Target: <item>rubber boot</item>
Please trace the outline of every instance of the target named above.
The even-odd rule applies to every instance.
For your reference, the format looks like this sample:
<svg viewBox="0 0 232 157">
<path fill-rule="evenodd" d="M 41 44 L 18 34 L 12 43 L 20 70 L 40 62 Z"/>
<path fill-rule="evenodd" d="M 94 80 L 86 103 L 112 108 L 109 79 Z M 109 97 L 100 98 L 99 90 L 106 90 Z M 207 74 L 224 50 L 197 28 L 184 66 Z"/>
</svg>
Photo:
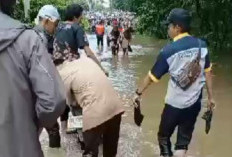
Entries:
<svg viewBox="0 0 232 157">
<path fill-rule="evenodd" d="M 59 129 L 59 124 L 57 123 L 51 128 L 47 129 L 47 130 L 49 137 L 49 147 L 54 148 L 60 148 L 61 146 L 61 139 Z"/>
<path fill-rule="evenodd" d="M 61 146 L 61 139 L 60 134 L 55 134 L 57 135 L 49 135 L 49 147 L 52 148 L 60 148 Z"/>
<path fill-rule="evenodd" d="M 159 143 L 161 154 L 159 155 L 166 157 L 172 157 L 173 155 L 173 153 L 171 147 L 171 142 L 165 140 L 163 141 L 160 140 Z"/>
</svg>

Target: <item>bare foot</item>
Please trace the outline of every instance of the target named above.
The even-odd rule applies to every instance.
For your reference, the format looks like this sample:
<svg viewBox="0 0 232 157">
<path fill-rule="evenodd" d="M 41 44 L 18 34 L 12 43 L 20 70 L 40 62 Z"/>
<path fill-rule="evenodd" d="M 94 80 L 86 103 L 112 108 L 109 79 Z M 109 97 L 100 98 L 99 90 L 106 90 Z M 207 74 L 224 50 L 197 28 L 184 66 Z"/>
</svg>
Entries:
<svg viewBox="0 0 232 157">
<path fill-rule="evenodd" d="M 176 152 L 175 150 L 174 157 L 186 157 L 186 155 L 187 151 L 185 150 L 177 150 Z"/>
</svg>

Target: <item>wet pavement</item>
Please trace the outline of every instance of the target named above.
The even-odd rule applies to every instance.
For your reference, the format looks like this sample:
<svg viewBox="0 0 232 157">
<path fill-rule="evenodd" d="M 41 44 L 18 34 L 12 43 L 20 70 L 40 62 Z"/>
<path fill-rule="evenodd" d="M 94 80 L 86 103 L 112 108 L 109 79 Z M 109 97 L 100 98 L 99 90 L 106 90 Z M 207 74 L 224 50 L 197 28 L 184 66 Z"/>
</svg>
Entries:
<svg viewBox="0 0 232 157">
<path fill-rule="evenodd" d="M 123 117 L 118 152 L 118 157 L 159 157 L 159 151 L 157 143 L 157 134 L 159 125 L 160 117 L 164 103 L 164 99 L 167 87 L 168 76 L 166 76 L 157 84 L 152 85 L 146 92 L 143 97 L 142 106 L 142 111 L 145 116 L 145 118 L 141 128 L 137 127 L 133 122 L 131 99 L 135 90 L 137 85 L 150 69 L 154 62 L 159 50 L 162 46 L 163 42 L 155 40 L 138 37 L 134 39 L 135 45 L 132 45 L 133 52 L 128 55 L 130 56 L 123 56 L 121 51 L 118 57 L 112 57 L 110 50 L 105 46 L 102 52 L 97 51 L 96 38 L 94 35 L 88 35 L 91 48 L 96 52 L 104 67 L 109 73 L 109 78 L 112 82 L 116 90 L 120 93 L 126 112 Z M 205 97 L 203 100 L 203 108 L 195 127 L 196 127 L 191 144 L 189 148 L 188 157 L 230 157 L 231 155 L 230 150 L 232 150 L 232 139 L 231 135 L 232 131 L 232 103 L 232 77 L 231 79 L 232 68 L 231 55 L 230 55 L 214 59 L 216 63 L 214 66 L 214 92 L 216 101 L 218 105 L 215 111 L 213 119 L 212 128 L 210 134 L 206 135 L 204 131 L 205 125 L 204 121 L 200 118 L 205 110 L 204 106 L 206 101 Z M 77 141 L 76 135 L 67 135 L 63 134 L 62 141 L 62 149 L 52 149 L 48 148 L 48 140 L 46 132 L 44 130 L 41 137 L 42 146 L 45 153 L 45 157 L 81 157 L 81 152 L 80 147 Z M 175 135 L 172 140 L 175 145 Z M 138 43 L 147 43 L 142 46 Z"/>
</svg>

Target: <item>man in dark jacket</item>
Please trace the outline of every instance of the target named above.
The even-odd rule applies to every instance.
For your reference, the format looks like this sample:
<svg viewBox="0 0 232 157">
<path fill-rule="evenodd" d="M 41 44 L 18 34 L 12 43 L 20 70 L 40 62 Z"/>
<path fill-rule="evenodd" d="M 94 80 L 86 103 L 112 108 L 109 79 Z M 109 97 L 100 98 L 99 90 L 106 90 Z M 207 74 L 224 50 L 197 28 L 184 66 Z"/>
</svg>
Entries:
<svg viewBox="0 0 232 157">
<path fill-rule="evenodd" d="M 48 53 L 52 55 L 53 51 L 53 49 L 54 35 L 60 19 L 60 16 L 58 12 L 57 8 L 56 8 L 52 5 L 44 5 L 39 11 L 36 19 L 35 22 L 36 23 L 35 30 L 39 32 L 45 39 L 45 43 L 47 47 L 48 51 Z"/>
<path fill-rule="evenodd" d="M 15 2 L 15 0 L 0 0 L 0 24 L 0 77 L 1 75 L 0 84 L 0 89 L 5 89 L 0 91 L 0 148 L 1 156 L 6 157 L 43 157 L 43 154 L 39 140 L 38 131 L 40 127 L 50 128 L 56 123 L 57 119 L 63 112 L 65 108 L 65 100 L 63 84 L 47 52 L 47 50 L 39 35 L 34 31 L 29 29 L 25 29 L 25 26 L 19 22 L 9 17 L 6 13 L 10 13 L 10 8 Z"/>
</svg>

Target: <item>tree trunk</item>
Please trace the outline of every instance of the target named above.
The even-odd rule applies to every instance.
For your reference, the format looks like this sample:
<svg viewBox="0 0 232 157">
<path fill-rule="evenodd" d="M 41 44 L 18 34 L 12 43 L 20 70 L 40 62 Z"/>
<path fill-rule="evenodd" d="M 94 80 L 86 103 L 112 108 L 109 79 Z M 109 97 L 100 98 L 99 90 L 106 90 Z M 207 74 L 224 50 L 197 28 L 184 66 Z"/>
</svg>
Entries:
<svg viewBox="0 0 232 157">
<path fill-rule="evenodd" d="M 30 17 L 29 16 L 28 12 L 30 8 L 30 0 L 23 0 L 24 6 L 25 19 L 26 18 Z"/>
</svg>

